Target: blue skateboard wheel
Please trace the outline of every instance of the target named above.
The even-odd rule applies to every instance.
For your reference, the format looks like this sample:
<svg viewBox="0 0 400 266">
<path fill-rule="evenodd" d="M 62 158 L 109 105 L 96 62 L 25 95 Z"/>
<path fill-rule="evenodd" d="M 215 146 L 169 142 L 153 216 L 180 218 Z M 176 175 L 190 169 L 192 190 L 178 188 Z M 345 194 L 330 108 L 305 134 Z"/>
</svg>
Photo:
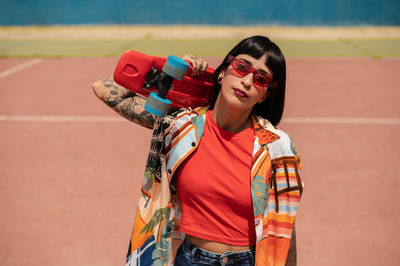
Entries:
<svg viewBox="0 0 400 266">
<path fill-rule="evenodd" d="M 146 102 L 145 109 L 151 113 L 155 115 L 160 117 L 164 116 L 167 112 L 171 104 L 171 102 L 169 99 L 165 99 L 158 96 L 156 92 L 151 92 Z"/>
<path fill-rule="evenodd" d="M 188 71 L 190 64 L 181 59 L 175 56 L 171 55 L 169 55 L 166 62 L 165 63 L 162 70 L 164 72 L 175 79 L 180 80 L 182 80 Z"/>
</svg>

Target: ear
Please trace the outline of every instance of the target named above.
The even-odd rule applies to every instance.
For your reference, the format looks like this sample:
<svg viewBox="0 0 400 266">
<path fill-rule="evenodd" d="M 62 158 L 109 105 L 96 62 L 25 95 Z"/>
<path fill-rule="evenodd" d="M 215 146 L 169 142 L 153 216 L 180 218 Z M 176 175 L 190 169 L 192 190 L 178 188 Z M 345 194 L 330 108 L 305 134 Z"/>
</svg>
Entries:
<svg viewBox="0 0 400 266">
<path fill-rule="evenodd" d="M 221 86 L 223 79 L 223 78 L 225 74 L 225 70 L 223 70 L 219 73 L 218 78 L 218 84 L 220 84 Z"/>
<path fill-rule="evenodd" d="M 261 103 L 267 99 L 267 98 L 270 94 L 269 90 L 266 90 L 266 91 L 262 97 L 258 100 L 258 103 Z"/>
</svg>

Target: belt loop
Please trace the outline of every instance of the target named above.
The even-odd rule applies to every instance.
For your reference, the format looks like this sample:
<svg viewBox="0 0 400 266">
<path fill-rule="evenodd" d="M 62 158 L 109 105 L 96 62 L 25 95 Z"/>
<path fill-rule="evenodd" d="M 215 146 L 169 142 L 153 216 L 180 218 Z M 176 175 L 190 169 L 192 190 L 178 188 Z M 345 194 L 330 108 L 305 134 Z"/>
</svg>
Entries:
<svg viewBox="0 0 400 266">
<path fill-rule="evenodd" d="M 195 254 L 198 248 L 197 246 L 193 246 L 193 249 L 191 251 L 191 262 L 192 264 L 196 263 L 195 258 Z"/>
<path fill-rule="evenodd" d="M 251 265 L 255 265 L 255 255 L 254 257 L 255 253 L 255 252 L 253 254 L 253 250 L 256 251 L 254 250 L 256 249 L 251 249 L 248 251 L 249 255 L 249 256 L 251 260 Z"/>
</svg>

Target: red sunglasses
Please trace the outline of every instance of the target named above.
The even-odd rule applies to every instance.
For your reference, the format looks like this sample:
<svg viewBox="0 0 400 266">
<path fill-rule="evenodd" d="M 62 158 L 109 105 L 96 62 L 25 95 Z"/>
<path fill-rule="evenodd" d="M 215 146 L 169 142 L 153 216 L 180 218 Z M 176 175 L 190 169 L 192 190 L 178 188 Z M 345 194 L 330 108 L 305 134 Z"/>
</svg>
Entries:
<svg viewBox="0 0 400 266">
<path fill-rule="evenodd" d="M 233 56 L 229 55 L 228 57 L 228 61 L 231 65 L 239 77 L 243 77 L 249 74 L 249 73 L 253 73 L 253 82 L 256 88 L 260 89 L 269 88 L 275 88 L 279 85 L 278 84 L 277 82 L 273 80 L 264 73 L 258 70 L 257 70 L 244 61 L 237 58 Z"/>
</svg>

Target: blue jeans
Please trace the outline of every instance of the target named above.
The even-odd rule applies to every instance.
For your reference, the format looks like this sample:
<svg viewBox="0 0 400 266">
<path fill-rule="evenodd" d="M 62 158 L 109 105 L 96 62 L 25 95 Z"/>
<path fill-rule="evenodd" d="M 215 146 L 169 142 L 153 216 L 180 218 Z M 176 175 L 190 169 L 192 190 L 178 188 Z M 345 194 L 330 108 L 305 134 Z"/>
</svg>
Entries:
<svg viewBox="0 0 400 266">
<path fill-rule="evenodd" d="M 195 266 L 210 265 L 219 265 L 223 266 L 227 265 L 244 266 L 250 266 L 255 265 L 254 256 L 255 258 L 255 248 L 249 250 L 238 252 L 229 251 L 219 254 L 207 251 L 196 246 L 191 243 L 186 239 L 179 248 L 176 255 L 175 262 L 174 266 L 184 266 L 191 265 Z"/>
</svg>

